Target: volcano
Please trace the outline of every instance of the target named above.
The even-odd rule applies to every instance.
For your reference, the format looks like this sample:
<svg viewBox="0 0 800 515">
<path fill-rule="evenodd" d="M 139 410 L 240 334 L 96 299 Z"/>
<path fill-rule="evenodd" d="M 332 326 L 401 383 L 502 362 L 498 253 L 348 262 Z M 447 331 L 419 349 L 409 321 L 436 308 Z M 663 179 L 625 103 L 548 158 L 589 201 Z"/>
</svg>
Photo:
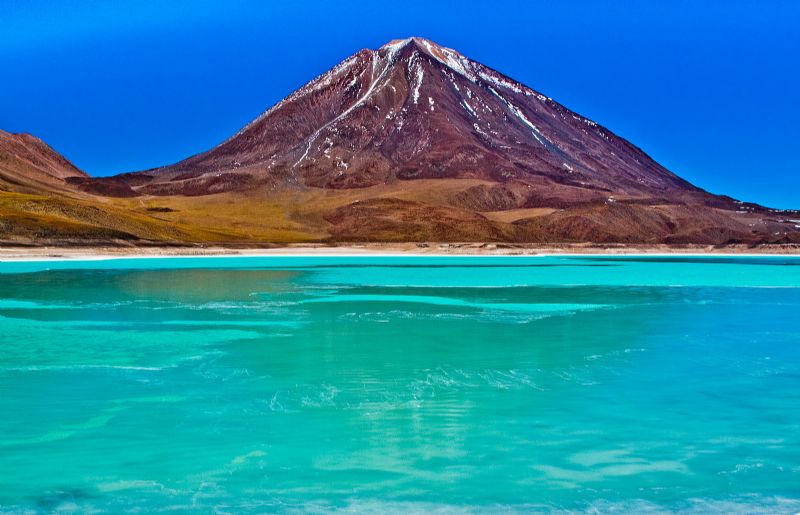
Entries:
<svg viewBox="0 0 800 515">
<path fill-rule="evenodd" d="M 548 97 L 454 51 L 419 37 L 393 41 L 376 50 L 363 50 L 330 69 L 262 114 L 225 142 L 211 150 L 172 165 L 129 177 L 134 189 L 151 194 L 207 194 L 273 180 L 322 188 L 360 188 L 397 181 L 419 179 L 473 178 L 508 184 L 517 181 L 549 184 L 559 192 L 539 201 L 556 205 L 560 196 L 574 201 L 608 199 L 607 193 L 631 196 L 672 196 L 699 191 L 655 162 L 642 151 L 595 122 L 573 112 Z"/>
<path fill-rule="evenodd" d="M 375 50 L 362 49 L 277 103 L 218 146 L 172 165 L 107 178 L 69 177 L 65 181 L 83 193 L 108 198 L 133 197 L 125 206 L 153 210 L 162 222 L 183 224 L 189 234 L 197 227 L 223 241 L 462 241 L 751 244 L 800 242 L 795 215 L 708 193 L 662 167 L 642 150 L 596 122 L 574 112 L 549 97 L 455 51 L 420 37 L 392 41 Z"/>
</svg>

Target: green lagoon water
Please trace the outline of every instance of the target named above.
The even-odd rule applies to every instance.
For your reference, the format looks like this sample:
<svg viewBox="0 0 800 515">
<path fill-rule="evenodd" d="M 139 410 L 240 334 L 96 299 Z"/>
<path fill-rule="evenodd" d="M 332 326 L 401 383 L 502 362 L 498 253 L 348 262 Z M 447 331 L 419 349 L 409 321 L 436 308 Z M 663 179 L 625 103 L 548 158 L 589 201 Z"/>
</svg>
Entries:
<svg viewBox="0 0 800 515">
<path fill-rule="evenodd" d="M 800 258 L 574 257 L 488 257 L 188 258 L 61 262 L 0 263 L 0 512 L 184 511 L 233 513 L 286 511 L 419 512 L 741 512 L 792 513 L 800 511 Z"/>
</svg>

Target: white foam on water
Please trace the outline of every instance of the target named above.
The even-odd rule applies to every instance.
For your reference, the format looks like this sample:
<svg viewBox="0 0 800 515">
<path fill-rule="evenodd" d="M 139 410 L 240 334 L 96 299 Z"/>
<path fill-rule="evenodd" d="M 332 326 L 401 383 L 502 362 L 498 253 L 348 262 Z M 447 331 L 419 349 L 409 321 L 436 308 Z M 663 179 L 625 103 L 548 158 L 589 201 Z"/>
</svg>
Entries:
<svg viewBox="0 0 800 515">
<path fill-rule="evenodd" d="M 10 299 L 0 299 L 0 309 L 75 309 L 83 307 L 79 305 L 73 305 L 51 304 L 29 301 Z"/>
<path fill-rule="evenodd" d="M 415 303 L 443 306 L 463 307 L 479 309 L 537 313 L 566 312 L 599 309 L 609 307 L 609 305 L 602 304 L 548 303 L 489 303 L 473 302 L 461 299 L 435 296 L 411 295 L 393 295 L 345 294 L 311 299 L 307 299 L 302 303 L 371 302 L 392 302 Z"/>
<path fill-rule="evenodd" d="M 161 483 L 153 480 L 121 480 L 97 484 L 97 490 L 102 493 L 116 493 L 131 490 L 155 492 L 161 492 L 172 496 L 180 494 L 178 490 L 168 488 Z"/>
<path fill-rule="evenodd" d="M 87 365 L 36 365 L 17 367 L 6 367 L 0 368 L 0 370 L 33 372 L 40 371 L 68 371 L 91 370 L 113 370 L 136 371 L 148 371 L 152 372 L 161 371 L 175 366 L 152 367 L 148 366 L 122 365 Z"/>
</svg>

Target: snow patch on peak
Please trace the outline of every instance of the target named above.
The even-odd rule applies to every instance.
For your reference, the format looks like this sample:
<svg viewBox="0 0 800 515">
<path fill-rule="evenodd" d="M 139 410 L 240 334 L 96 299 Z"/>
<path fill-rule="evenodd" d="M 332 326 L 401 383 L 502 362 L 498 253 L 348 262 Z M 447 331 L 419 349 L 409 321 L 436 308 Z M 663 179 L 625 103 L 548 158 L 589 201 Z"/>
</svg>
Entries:
<svg viewBox="0 0 800 515">
<path fill-rule="evenodd" d="M 380 50 L 386 50 L 386 57 L 388 61 L 388 64 L 393 64 L 396 54 L 403 48 L 412 40 L 408 39 L 404 40 L 394 40 L 382 46 Z"/>
<path fill-rule="evenodd" d="M 476 82 L 476 77 L 474 72 L 472 62 L 455 50 L 438 45 L 428 40 L 421 38 L 411 38 L 422 47 L 427 54 L 457 73 L 465 77 L 472 82 Z"/>
<path fill-rule="evenodd" d="M 409 76 L 410 80 L 413 80 L 412 91 L 413 104 L 417 105 L 419 100 L 421 86 L 423 81 L 424 71 L 421 64 L 417 58 L 414 55 L 410 61 L 409 59 L 408 68 Z"/>
<path fill-rule="evenodd" d="M 479 118 L 478 117 L 474 110 L 466 100 L 462 100 L 462 103 L 468 112 L 473 116 L 477 118 Z"/>
<path fill-rule="evenodd" d="M 496 97 L 503 101 L 511 112 L 521 121 L 530 128 L 535 139 L 541 144 L 546 147 L 545 142 L 546 140 L 551 146 L 552 144 L 540 131 L 537 126 L 530 121 L 518 107 L 501 95 L 493 88 L 490 85 L 489 89 Z"/>
<path fill-rule="evenodd" d="M 480 78 L 497 86 L 505 88 L 513 91 L 516 93 L 522 93 L 522 88 L 516 83 L 491 73 L 482 70 L 478 72 Z"/>
<path fill-rule="evenodd" d="M 380 47 L 381 50 L 388 50 L 391 52 L 395 52 L 401 49 L 411 41 L 411 37 L 406 39 L 396 39 L 389 42 Z"/>
</svg>

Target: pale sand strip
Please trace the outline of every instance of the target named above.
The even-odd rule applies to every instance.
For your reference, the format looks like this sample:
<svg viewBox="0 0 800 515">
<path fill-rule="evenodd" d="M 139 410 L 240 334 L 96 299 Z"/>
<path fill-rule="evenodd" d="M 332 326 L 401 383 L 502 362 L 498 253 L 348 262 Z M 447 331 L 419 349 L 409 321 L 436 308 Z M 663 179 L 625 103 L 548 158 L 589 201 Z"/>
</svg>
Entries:
<svg viewBox="0 0 800 515">
<path fill-rule="evenodd" d="M 769 245 L 752 248 L 744 245 L 719 247 L 696 245 L 675 246 L 659 245 L 608 245 L 568 244 L 552 245 L 473 243 L 368 243 L 344 245 L 296 244 L 278 247 L 258 248 L 190 247 L 0 247 L 0 261 L 100 260 L 105 259 L 174 257 L 270 257 L 381 256 L 546 256 L 569 255 L 678 255 L 695 256 L 702 255 L 729 256 L 800 255 L 800 245 Z"/>
</svg>

